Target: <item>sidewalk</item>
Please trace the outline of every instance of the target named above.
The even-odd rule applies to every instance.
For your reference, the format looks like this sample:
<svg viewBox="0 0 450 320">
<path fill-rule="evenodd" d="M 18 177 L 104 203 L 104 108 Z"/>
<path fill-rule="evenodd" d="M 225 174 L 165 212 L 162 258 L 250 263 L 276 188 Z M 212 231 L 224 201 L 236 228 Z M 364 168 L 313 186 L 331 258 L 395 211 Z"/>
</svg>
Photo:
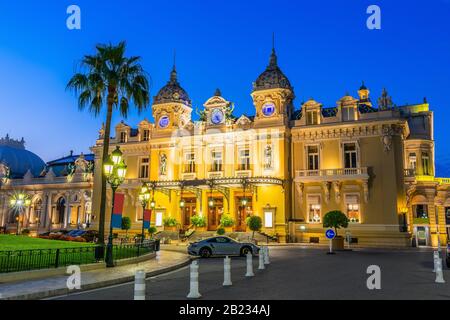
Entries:
<svg viewBox="0 0 450 320">
<path fill-rule="evenodd" d="M 40 299 L 99 288 L 129 282 L 134 281 L 134 275 L 136 270 L 145 270 L 147 277 L 161 274 L 175 270 L 189 264 L 191 259 L 186 253 L 166 251 L 161 251 L 160 260 L 153 259 L 141 263 L 100 270 L 86 271 L 81 273 L 81 290 L 69 290 L 66 285 L 68 276 L 57 276 L 50 278 L 12 283 L 4 284 L 0 284 L 0 300 L 33 300 Z"/>
</svg>

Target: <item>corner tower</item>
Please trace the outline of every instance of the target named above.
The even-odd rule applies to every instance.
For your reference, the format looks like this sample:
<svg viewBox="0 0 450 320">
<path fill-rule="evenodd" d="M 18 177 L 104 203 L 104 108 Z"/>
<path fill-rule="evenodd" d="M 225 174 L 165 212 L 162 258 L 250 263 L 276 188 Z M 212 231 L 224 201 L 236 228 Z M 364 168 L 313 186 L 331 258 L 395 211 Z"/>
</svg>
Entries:
<svg viewBox="0 0 450 320">
<path fill-rule="evenodd" d="M 273 46 L 269 64 L 266 69 L 256 80 L 253 85 L 253 91 L 251 95 L 256 109 L 255 124 L 258 125 L 264 125 L 265 123 L 288 124 L 292 116 L 294 110 L 293 103 L 294 97 L 294 92 L 289 80 L 279 68 L 275 49 Z"/>
</svg>

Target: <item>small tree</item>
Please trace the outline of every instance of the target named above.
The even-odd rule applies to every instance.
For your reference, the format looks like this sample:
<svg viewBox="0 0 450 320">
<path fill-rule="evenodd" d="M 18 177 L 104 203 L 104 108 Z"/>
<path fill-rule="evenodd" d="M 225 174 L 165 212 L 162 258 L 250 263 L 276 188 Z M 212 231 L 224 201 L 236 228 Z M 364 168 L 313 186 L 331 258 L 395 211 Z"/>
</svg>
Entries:
<svg viewBox="0 0 450 320">
<path fill-rule="evenodd" d="M 250 216 L 246 218 L 246 223 L 250 230 L 253 231 L 252 238 L 253 240 L 256 231 L 260 231 L 262 227 L 262 219 L 258 216 Z"/>
<path fill-rule="evenodd" d="M 128 217 L 122 217 L 121 228 L 121 229 L 126 231 L 126 238 L 128 238 L 128 231 L 131 227 L 131 219 Z"/>
<path fill-rule="evenodd" d="M 206 225 L 206 220 L 204 216 L 196 215 L 195 215 L 191 217 L 191 222 L 194 227 L 199 227 L 199 228 L 207 226 Z"/>
<path fill-rule="evenodd" d="M 153 235 L 157 232 L 157 228 L 153 226 L 152 226 L 148 229 L 149 235 L 150 233 L 150 238 L 153 239 Z"/>
<path fill-rule="evenodd" d="M 349 223 L 349 219 L 347 217 L 343 212 L 339 211 L 330 211 L 324 216 L 323 223 L 323 227 L 326 228 L 334 228 L 337 236 L 337 233 L 338 229 L 343 228 L 347 228 Z"/>
<path fill-rule="evenodd" d="M 221 236 L 219 235 L 224 235 L 226 232 L 224 228 L 223 227 L 219 227 L 216 232 L 217 234 L 217 235 Z"/>
</svg>

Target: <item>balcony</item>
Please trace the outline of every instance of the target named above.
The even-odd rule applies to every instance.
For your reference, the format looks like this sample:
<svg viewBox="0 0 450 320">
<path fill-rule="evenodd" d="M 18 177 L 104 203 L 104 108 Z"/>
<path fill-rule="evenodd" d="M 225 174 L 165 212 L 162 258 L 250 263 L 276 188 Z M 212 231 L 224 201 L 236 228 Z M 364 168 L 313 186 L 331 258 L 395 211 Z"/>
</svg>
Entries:
<svg viewBox="0 0 450 320">
<path fill-rule="evenodd" d="M 346 168 L 334 169 L 312 170 L 300 170 L 296 171 L 296 175 L 295 180 L 298 182 L 309 182 L 332 181 L 355 180 L 368 180 L 369 178 L 368 172 L 366 167 L 359 168 Z"/>
</svg>

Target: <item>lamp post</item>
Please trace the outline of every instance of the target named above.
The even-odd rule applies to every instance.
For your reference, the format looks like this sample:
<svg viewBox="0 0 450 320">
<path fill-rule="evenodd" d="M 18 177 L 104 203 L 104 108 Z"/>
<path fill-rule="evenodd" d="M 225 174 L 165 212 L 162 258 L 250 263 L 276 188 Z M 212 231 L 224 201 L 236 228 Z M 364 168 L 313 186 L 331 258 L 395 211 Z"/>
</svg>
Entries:
<svg viewBox="0 0 450 320">
<path fill-rule="evenodd" d="M 22 221 L 22 226 L 23 224 L 23 217 L 21 217 L 22 212 L 23 213 L 24 209 L 30 207 L 31 203 L 31 199 L 28 195 L 23 193 L 18 193 L 20 194 L 15 194 L 11 197 L 10 202 L 11 207 L 15 210 L 17 211 L 16 219 L 17 223 L 17 228 L 16 235 L 20 235 L 20 224 Z"/>
<path fill-rule="evenodd" d="M 105 261 L 108 267 L 114 267 L 113 256 L 113 226 L 112 222 L 114 210 L 115 200 L 115 194 L 118 187 L 122 184 L 124 180 L 126 175 L 127 167 L 124 162 L 122 158 L 122 153 L 118 145 L 116 149 L 109 155 L 107 160 L 103 165 L 104 172 L 108 183 L 110 184 L 112 191 L 112 204 L 111 209 L 110 230 L 108 240 L 106 255 Z"/>
<path fill-rule="evenodd" d="M 145 241 L 144 240 L 145 234 L 144 228 L 145 222 L 145 211 L 150 199 L 150 191 L 146 184 L 144 183 L 141 188 L 140 194 L 139 195 L 139 199 L 143 208 L 143 216 L 142 227 L 141 242 Z"/>
</svg>

